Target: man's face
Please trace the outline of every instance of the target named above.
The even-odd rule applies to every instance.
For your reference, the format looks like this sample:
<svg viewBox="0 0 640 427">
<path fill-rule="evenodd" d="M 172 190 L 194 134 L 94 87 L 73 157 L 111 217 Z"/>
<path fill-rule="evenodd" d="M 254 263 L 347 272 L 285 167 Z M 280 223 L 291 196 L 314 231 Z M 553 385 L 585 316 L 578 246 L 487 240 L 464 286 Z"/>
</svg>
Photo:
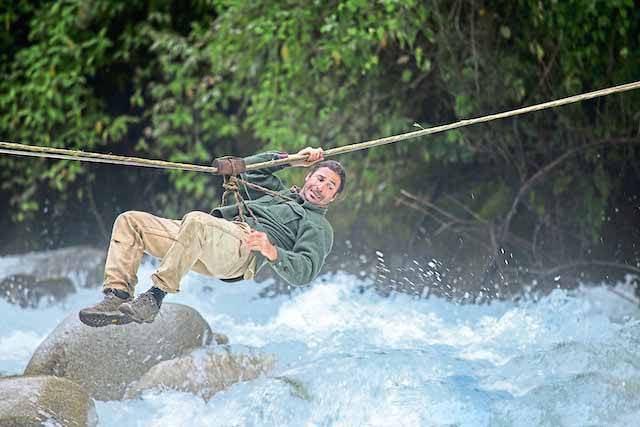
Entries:
<svg viewBox="0 0 640 427">
<path fill-rule="evenodd" d="M 332 170 L 326 167 L 321 167 L 305 178 L 305 183 L 300 192 L 303 198 L 314 205 L 322 206 L 326 206 L 332 202 L 335 198 L 341 182 L 340 176 Z"/>
</svg>

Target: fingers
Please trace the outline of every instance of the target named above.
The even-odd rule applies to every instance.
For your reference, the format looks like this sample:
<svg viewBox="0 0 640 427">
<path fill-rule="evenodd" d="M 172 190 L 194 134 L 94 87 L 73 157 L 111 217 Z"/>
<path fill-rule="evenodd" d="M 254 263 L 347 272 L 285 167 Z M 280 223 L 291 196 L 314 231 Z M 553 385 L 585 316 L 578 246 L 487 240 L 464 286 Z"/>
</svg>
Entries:
<svg viewBox="0 0 640 427">
<path fill-rule="evenodd" d="M 254 239 L 265 238 L 267 237 L 266 233 L 254 230 L 253 230 L 249 233 L 248 238 L 249 239 Z"/>
<path fill-rule="evenodd" d="M 317 148 L 307 147 L 299 152 L 299 154 L 303 155 L 307 155 L 306 163 L 311 164 L 311 163 L 315 163 L 324 159 L 324 151 L 321 147 Z"/>
<path fill-rule="evenodd" d="M 266 233 L 252 230 L 247 237 L 245 244 L 247 248 L 251 251 L 257 251 L 259 252 L 268 259 L 273 262 L 277 259 L 277 250 L 275 246 L 271 243 Z"/>
<path fill-rule="evenodd" d="M 305 157 L 304 159 L 292 161 L 289 166 L 300 167 L 308 167 L 320 161 L 324 160 L 324 150 L 321 148 L 306 147 L 298 152 L 297 155 Z"/>
<path fill-rule="evenodd" d="M 323 160 L 324 156 L 324 150 L 321 148 L 317 148 L 312 150 L 312 152 L 309 157 L 308 161 L 315 162 Z"/>
<path fill-rule="evenodd" d="M 270 243 L 266 234 L 267 233 L 255 231 L 251 231 L 247 237 L 246 242 L 247 247 L 252 250 L 258 250 L 263 247 L 267 244 Z"/>
</svg>

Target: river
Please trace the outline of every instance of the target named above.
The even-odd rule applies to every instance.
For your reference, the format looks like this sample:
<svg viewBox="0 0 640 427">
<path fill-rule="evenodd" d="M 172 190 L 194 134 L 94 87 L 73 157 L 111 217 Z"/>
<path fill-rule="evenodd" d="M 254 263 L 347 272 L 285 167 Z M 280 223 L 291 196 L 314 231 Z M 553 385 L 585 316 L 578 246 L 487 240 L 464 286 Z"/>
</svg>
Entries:
<svg viewBox="0 0 640 427">
<path fill-rule="evenodd" d="M 635 425 L 640 417 L 640 328 L 638 307 L 610 291 L 605 284 L 585 286 L 570 291 L 558 289 L 541 298 L 525 297 L 516 302 L 496 302 L 489 305 L 459 304 L 436 297 L 419 299 L 397 293 L 385 298 L 377 294 L 365 280 L 346 274 L 323 275 L 309 288 L 272 298 L 257 297 L 267 283 L 225 284 L 190 273 L 183 282 L 183 291 L 164 300 L 194 306 L 217 332 L 227 333 L 233 345 L 251 346 L 276 355 L 278 362 L 271 375 L 233 386 L 207 402 L 189 393 L 152 390 L 136 400 L 96 402 L 100 426 L 543 426 Z M 81 289 L 63 302 L 34 309 L 22 309 L 0 299 L 0 372 L 4 375 L 21 373 L 36 347 L 64 317 L 99 299 L 98 290 Z M 140 269 L 140 289 L 147 289 L 152 266 L 148 262 Z M 631 283 L 615 284 L 618 291 L 631 293 Z"/>
</svg>

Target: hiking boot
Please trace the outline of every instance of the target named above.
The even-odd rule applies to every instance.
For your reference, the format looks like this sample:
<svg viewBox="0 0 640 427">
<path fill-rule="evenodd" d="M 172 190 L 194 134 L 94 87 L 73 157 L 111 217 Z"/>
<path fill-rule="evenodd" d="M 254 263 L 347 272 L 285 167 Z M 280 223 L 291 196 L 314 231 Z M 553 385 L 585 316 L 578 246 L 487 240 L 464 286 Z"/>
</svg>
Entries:
<svg viewBox="0 0 640 427">
<path fill-rule="evenodd" d="M 100 302 L 92 306 L 80 310 L 79 314 L 79 318 L 82 323 L 88 326 L 95 327 L 101 327 L 109 325 L 122 325 L 130 323 L 132 320 L 123 313 L 118 310 L 121 304 L 132 301 L 132 297 L 122 298 L 117 296 L 114 290 L 108 289 L 105 293 L 104 299 Z"/>
<path fill-rule="evenodd" d="M 136 323 L 152 323 L 154 320 L 160 309 L 160 305 L 150 289 L 149 290 L 139 295 L 134 301 L 125 303 L 119 306 L 119 311 L 127 316 Z"/>
</svg>

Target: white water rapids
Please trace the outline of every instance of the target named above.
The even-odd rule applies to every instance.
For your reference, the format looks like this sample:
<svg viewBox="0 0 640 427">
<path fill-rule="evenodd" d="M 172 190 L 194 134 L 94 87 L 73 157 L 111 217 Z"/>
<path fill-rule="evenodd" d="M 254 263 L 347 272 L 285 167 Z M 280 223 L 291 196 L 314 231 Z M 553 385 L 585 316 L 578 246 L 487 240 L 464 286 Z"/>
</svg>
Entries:
<svg viewBox="0 0 640 427">
<path fill-rule="evenodd" d="M 198 309 L 215 331 L 227 334 L 233 344 L 248 345 L 276 355 L 278 362 L 271 375 L 232 386 L 207 402 L 186 392 L 148 391 L 141 399 L 96 403 L 100 426 L 509 426 L 535 426 L 638 425 L 640 409 L 640 309 L 609 290 L 604 284 L 570 291 L 557 290 L 537 301 L 500 302 L 489 305 L 459 305 L 440 298 L 416 299 L 402 294 L 384 298 L 372 291 L 360 292 L 368 284 L 351 275 L 325 275 L 309 288 L 274 298 L 258 298 L 258 294 L 267 284 L 246 283 L 227 284 L 195 275 L 186 276 L 179 295 L 169 295 L 165 301 L 183 303 Z M 82 289 L 64 302 L 35 309 L 22 309 L 0 299 L 0 373 L 21 374 L 35 348 L 65 316 L 99 300 L 99 291 Z M 148 289 L 151 265 L 142 265 L 139 290 Z M 632 292 L 629 282 L 616 285 L 621 292 Z M 276 377 L 288 377 L 290 383 Z"/>
</svg>

